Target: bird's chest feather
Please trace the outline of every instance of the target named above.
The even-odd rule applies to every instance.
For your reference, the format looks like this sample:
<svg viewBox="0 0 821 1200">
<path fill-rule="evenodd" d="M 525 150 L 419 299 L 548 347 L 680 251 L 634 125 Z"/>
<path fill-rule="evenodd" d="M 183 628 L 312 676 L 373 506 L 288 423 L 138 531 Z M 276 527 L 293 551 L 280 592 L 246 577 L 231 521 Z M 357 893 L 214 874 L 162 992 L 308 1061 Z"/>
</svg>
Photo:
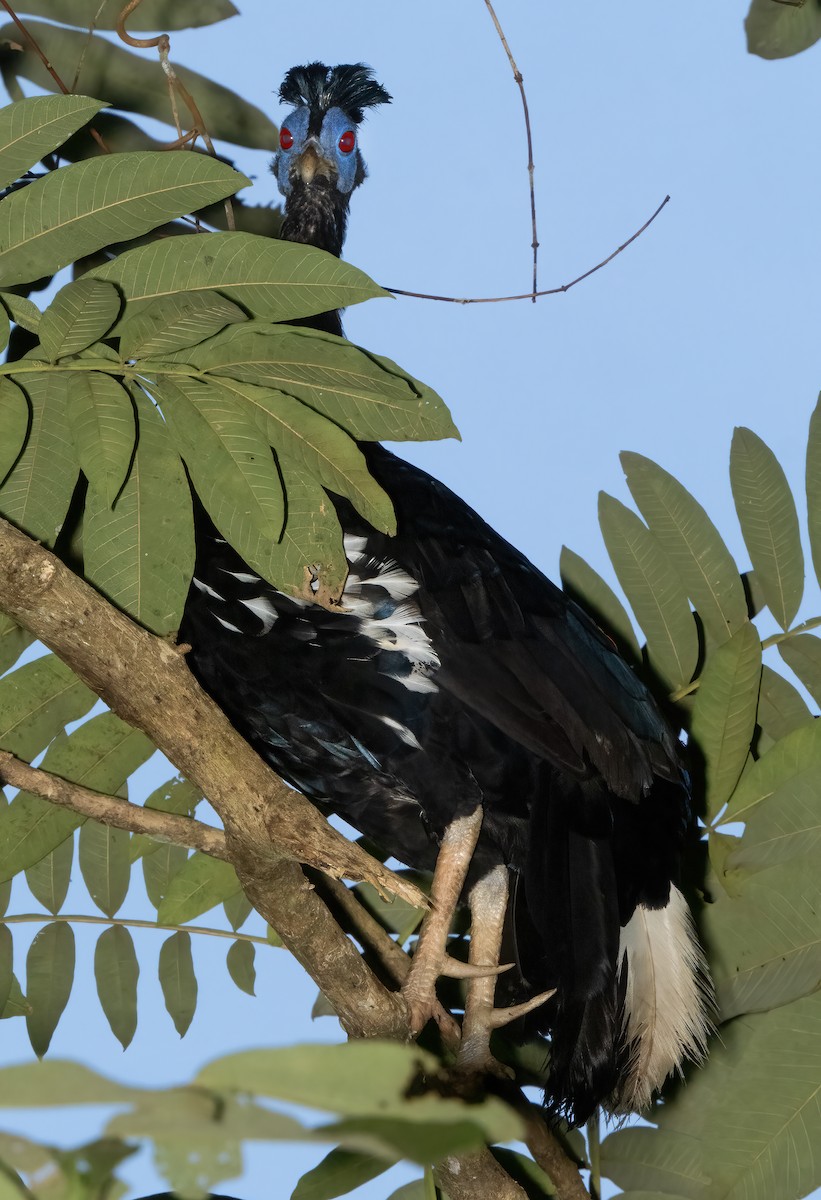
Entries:
<svg viewBox="0 0 821 1200">
<path fill-rule="evenodd" d="M 222 539 L 208 534 L 202 539 L 181 637 L 192 645 L 189 661 L 196 674 L 246 736 L 290 780 L 317 798 L 331 798 L 346 779 L 351 788 L 395 776 L 396 762 L 418 752 L 427 734 L 431 698 L 436 697 L 440 658 L 421 613 L 418 580 L 392 560 L 371 554 L 366 537 L 346 536 L 345 547 L 350 569 L 339 609 L 332 610 L 282 594 L 251 571 Z"/>
</svg>

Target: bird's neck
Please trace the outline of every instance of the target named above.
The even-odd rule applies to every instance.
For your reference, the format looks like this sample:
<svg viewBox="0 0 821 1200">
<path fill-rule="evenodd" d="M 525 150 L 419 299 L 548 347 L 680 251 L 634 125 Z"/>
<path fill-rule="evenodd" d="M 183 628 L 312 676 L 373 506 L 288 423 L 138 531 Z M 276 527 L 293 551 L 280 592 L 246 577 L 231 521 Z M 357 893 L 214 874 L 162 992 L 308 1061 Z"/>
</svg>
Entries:
<svg viewBox="0 0 821 1200">
<path fill-rule="evenodd" d="M 296 182 L 287 199 L 280 235 L 282 239 L 315 246 L 339 258 L 344 243 L 348 214 L 349 198 L 332 187 L 308 187 L 300 182 Z"/>
<path fill-rule="evenodd" d="M 336 257 L 340 256 L 345 237 L 349 204 L 349 197 L 340 193 L 333 187 L 308 187 L 297 181 L 288 196 L 280 233 L 281 239 L 314 246 L 324 250 Z M 341 310 L 330 310 L 313 316 L 296 320 L 290 323 L 316 329 L 342 336 Z"/>
</svg>

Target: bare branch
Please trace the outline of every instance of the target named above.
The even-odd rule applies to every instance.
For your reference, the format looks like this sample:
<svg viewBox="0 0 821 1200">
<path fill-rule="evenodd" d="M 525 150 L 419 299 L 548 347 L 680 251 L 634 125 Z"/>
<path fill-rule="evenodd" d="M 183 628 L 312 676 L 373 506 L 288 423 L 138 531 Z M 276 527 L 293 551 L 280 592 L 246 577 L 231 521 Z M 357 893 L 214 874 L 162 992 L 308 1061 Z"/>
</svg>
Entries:
<svg viewBox="0 0 821 1200">
<path fill-rule="evenodd" d="M 557 1139 L 545 1123 L 543 1112 L 530 1104 L 524 1114 L 526 1123 L 526 1143 L 534 1159 L 550 1177 L 561 1200 L 590 1200 L 590 1196 L 585 1187 L 576 1165 L 567 1155 Z"/>
<path fill-rule="evenodd" d="M 532 231 L 533 271 L 531 300 L 535 304 L 538 295 L 537 286 L 538 246 L 534 177 L 535 167 L 533 156 L 532 135 L 527 100 L 522 75 L 513 56 L 503 30 L 490 0 L 484 0 L 510 64 L 514 78 L 519 88 L 523 107 L 528 153 L 528 168 Z"/>
<path fill-rule="evenodd" d="M 0 607 L 57 653 L 120 717 L 146 733 L 183 774 L 204 790 L 225 826 L 225 848 L 250 901 L 316 981 L 351 1036 L 408 1039 L 407 1011 L 402 997 L 382 986 L 332 915 L 292 855 L 331 874 L 366 878 L 382 891 L 393 891 L 418 908 L 428 904 L 425 895 L 336 833 L 304 798 L 285 786 L 230 725 L 224 715 L 200 689 L 177 649 L 139 627 L 110 605 L 49 552 L 0 519 Z M 442 1163 L 439 1174 L 452 1200 L 473 1200 L 482 1195 L 508 1200 L 524 1200 L 524 1195 L 486 1151 Z"/>
<path fill-rule="evenodd" d="M 652 215 L 637 231 L 606 258 L 568 283 L 553 288 L 531 293 L 491 297 L 475 297 L 463 298 L 414 292 L 390 287 L 384 288 L 393 294 L 415 298 L 460 304 L 494 303 L 532 299 L 536 296 L 544 296 L 564 293 L 607 265 L 642 235 L 653 222 L 670 200 L 671 196 L 667 195 Z"/>
<path fill-rule="evenodd" d="M 102 794 L 25 763 L 9 753 L 0 751 L 0 780 L 16 788 L 34 793 L 50 802 L 107 825 L 200 851 L 221 860 L 230 861 L 223 832 L 195 819 L 136 805 L 124 799 Z"/>
</svg>

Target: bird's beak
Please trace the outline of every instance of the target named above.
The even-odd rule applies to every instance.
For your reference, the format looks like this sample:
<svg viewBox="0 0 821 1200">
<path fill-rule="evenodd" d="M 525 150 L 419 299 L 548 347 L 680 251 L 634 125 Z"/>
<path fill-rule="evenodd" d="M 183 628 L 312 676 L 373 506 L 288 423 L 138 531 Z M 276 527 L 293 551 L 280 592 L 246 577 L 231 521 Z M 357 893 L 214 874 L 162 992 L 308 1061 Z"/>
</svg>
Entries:
<svg viewBox="0 0 821 1200">
<path fill-rule="evenodd" d="M 307 143 L 304 149 L 293 161 L 292 172 L 306 185 L 310 185 L 319 175 L 331 180 L 337 175 L 336 165 L 326 158 L 322 153 L 316 140 L 312 138 Z"/>
</svg>

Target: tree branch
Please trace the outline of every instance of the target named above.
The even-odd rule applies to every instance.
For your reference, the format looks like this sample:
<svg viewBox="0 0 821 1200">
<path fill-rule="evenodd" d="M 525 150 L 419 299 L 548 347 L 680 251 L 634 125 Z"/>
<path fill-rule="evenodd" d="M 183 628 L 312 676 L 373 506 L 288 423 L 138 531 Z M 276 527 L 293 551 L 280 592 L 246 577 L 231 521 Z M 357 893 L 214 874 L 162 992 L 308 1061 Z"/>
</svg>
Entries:
<svg viewBox="0 0 821 1200">
<path fill-rule="evenodd" d="M 225 856 L 232 862 L 249 900 L 321 988 L 350 1036 L 408 1039 L 407 1011 L 402 996 L 382 986 L 303 873 L 298 861 L 305 861 L 332 876 L 366 879 L 381 891 L 393 892 L 419 908 L 429 904 L 424 894 L 334 831 L 304 798 L 290 789 L 264 764 L 195 681 L 177 648 L 145 631 L 116 610 L 53 555 L 0 518 L 0 608 L 50 648 L 125 721 L 146 733 L 171 762 L 206 794 L 223 823 Z M 452 1200 L 476 1200 L 480 1195 L 500 1200 L 525 1200 L 525 1194 L 487 1150 L 447 1160 L 437 1168 L 437 1177 Z M 25 766 L 4 755 L 0 774 Z M 101 807 L 118 802 L 80 788 Z M 149 810 L 123 804 L 120 813 L 136 808 L 131 817 L 144 819 Z M 130 821 L 125 827 L 141 832 L 155 833 Z"/>
<path fill-rule="evenodd" d="M 425 896 L 336 832 L 302 796 L 288 788 L 261 760 L 197 684 L 180 653 L 167 642 L 146 632 L 110 605 L 50 553 L 0 519 L 0 607 L 53 650 L 124 720 L 146 733 L 184 775 L 204 790 L 224 825 L 227 852 L 252 903 L 321 986 L 346 1029 L 353 1036 L 407 1037 L 404 1001 L 378 981 L 307 882 L 295 858 L 333 874 L 370 879 L 379 890 L 405 894 L 413 905 L 426 905 Z"/>
<path fill-rule="evenodd" d="M 65 780 L 41 769 L 31 767 L 8 752 L 0 751 L 0 781 L 42 797 L 50 802 L 107 825 L 139 834 L 145 834 L 159 840 L 197 850 L 219 859 L 230 861 L 223 832 L 195 819 L 140 806 L 123 799 L 103 794 Z"/>
</svg>

